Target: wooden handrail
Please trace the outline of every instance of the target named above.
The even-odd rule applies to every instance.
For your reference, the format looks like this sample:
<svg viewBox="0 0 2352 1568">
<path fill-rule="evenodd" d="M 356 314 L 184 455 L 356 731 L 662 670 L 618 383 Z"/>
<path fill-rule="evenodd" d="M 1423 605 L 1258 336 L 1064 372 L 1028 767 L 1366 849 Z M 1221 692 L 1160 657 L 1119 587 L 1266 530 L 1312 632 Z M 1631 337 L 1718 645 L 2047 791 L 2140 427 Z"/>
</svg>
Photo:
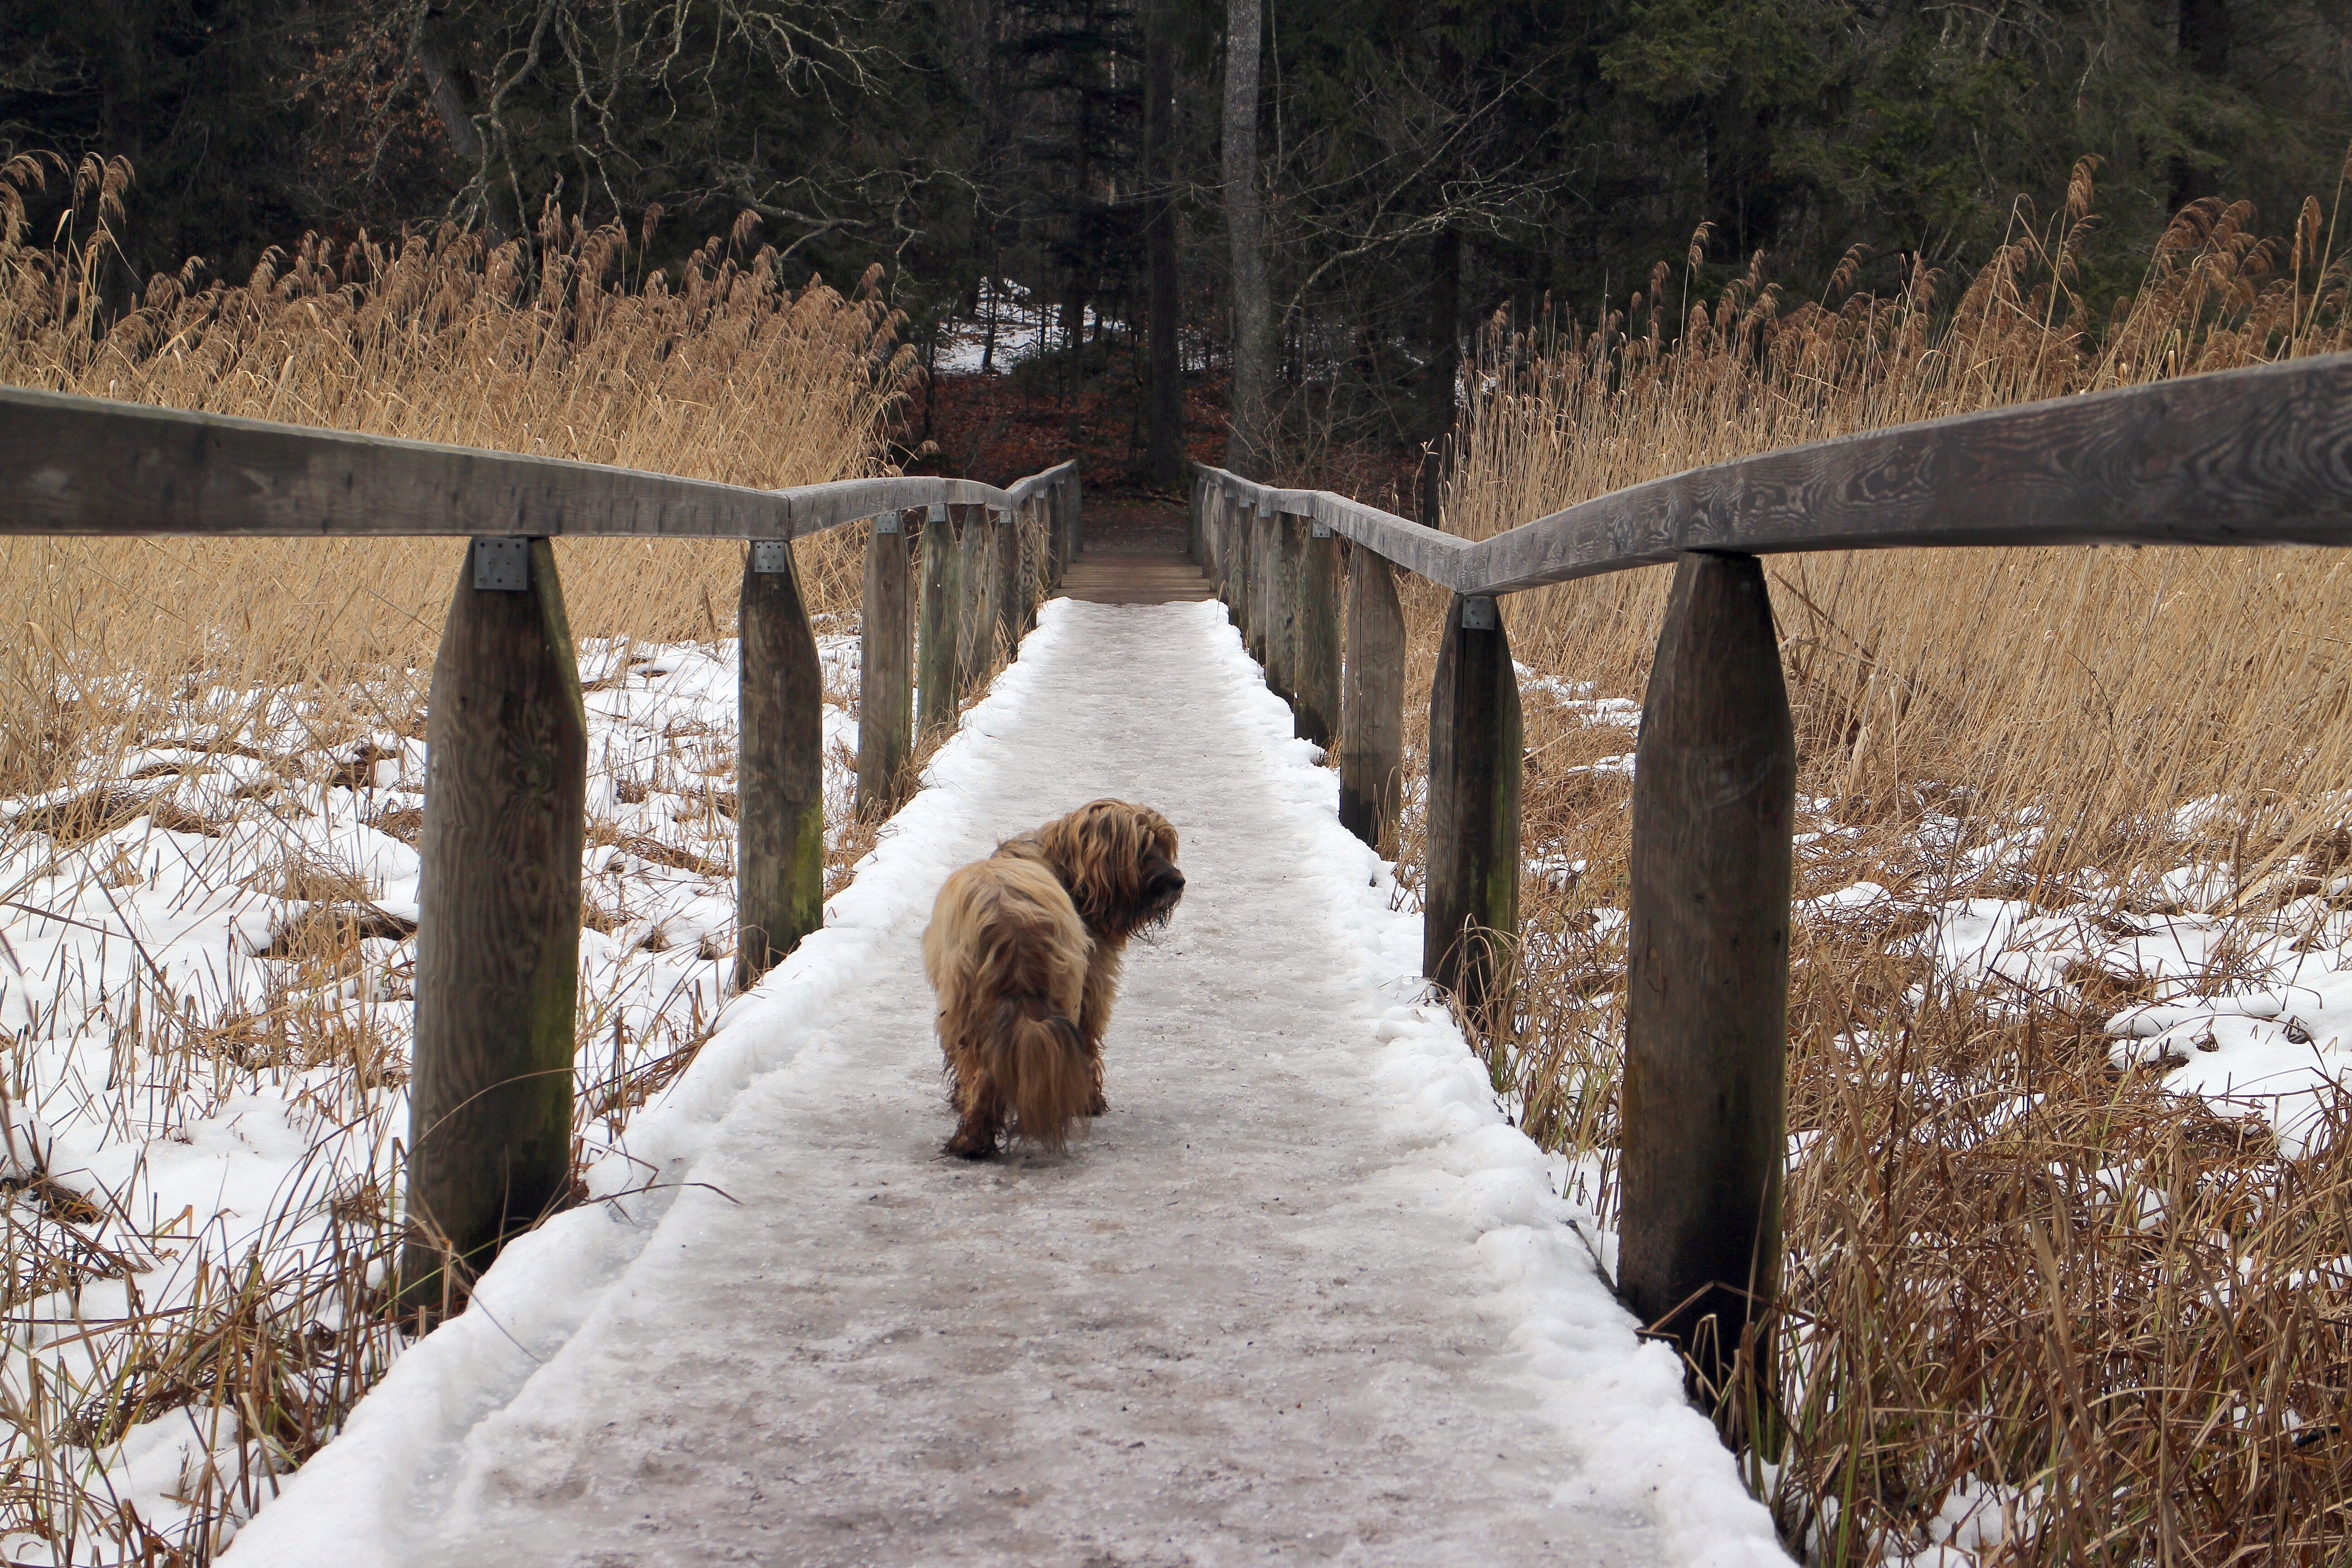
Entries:
<svg viewBox="0 0 2352 1568">
<path fill-rule="evenodd" d="M 1341 820 L 1390 855 L 1402 800 L 1402 630 L 1391 572 L 1401 566 L 1451 590 L 1429 705 L 1423 972 L 1475 1016 L 1507 982 L 1518 935 L 1520 707 L 1498 595 L 1630 568 L 1672 563 L 1678 567 L 1645 697 L 1633 780 L 1618 1290 L 1638 1317 L 1684 1345 L 1697 1381 L 1720 1390 L 1734 1365 L 1769 1366 L 1763 1313 L 1778 1285 L 1795 751 L 1763 553 L 1957 545 L 2352 545 L 2352 354 L 2335 354 L 1996 409 L 1782 448 L 1631 486 L 1474 542 L 1327 492 L 1266 487 L 1202 465 L 1194 489 L 1192 544 L 1276 691 L 1292 700 L 1300 733 L 1325 738 L 1296 689 L 1288 629 L 1322 601 L 1328 570 L 1299 571 L 1300 536 L 1333 532 L 1351 540 L 1339 750 Z"/>
<path fill-rule="evenodd" d="M 1761 553 L 1919 546 L 2352 544 L 2352 355 L 2332 355 L 1994 410 L 1789 447 L 1629 487 L 1474 543 L 1327 492 L 1273 488 L 1202 466 L 1192 493 L 1192 546 L 1306 733 L 1327 742 L 1336 670 L 1343 821 L 1391 854 L 1402 805 L 1402 629 L 1391 563 L 1451 590 L 1433 689 L 1423 970 L 1475 1013 L 1501 993 L 1517 937 L 1521 708 L 1497 595 L 1640 565 L 1678 564 L 1647 696 L 1634 780 L 1620 1292 L 1640 1318 L 1681 1341 L 1716 1385 L 1735 1360 L 1769 1366 L 1758 1309 L 1777 1288 L 1794 752 Z M 914 735 L 951 725 L 962 695 L 1003 656 L 1078 546 L 1079 473 L 1069 462 L 1004 489 L 942 478 L 886 478 L 775 490 L 28 391 L 0 389 L 0 535 L 474 535 L 436 667 L 428 739 L 438 781 L 426 801 L 405 1300 L 453 1290 L 563 1185 L 584 746 L 575 665 L 547 537 L 793 538 L 874 516 L 865 655 L 870 721 L 861 726 L 860 810 L 894 802 Z M 789 550 L 752 547 L 742 597 L 744 747 L 739 804 L 740 981 L 749 984 L 822 918 L 821 685 Z M 1350 541 L 1343 647 L 1334 645 L 1335 533 Z M 923 627 L 919 707 L 910 640 Z"/>
<path fill-rule="evenodd" d="M 373 437 L 34 391 L 0 388 L 0 536 L 470 537 L 435 662 L 426 721 L 429 769 L 422 836 L 402 1303 L 426 1320 L 455 1309 L 507 1238 L 567 1200 L 587 754 L 586 717 L 551 537 L 744 539 L 740 626 L 736 984 L 748 987 L 824 920 L 823 680 L 789 540 L 869 518 L 856 810 L 887 813 L 904 793 L 914 747 L 913 561 L 938 566 L 950 551 L 970 566 L 938 612 L 957 681 L 926 727 L 953 723 L 958 698 L 1009 652 L 1077 541 L 1080 475 L 1070 461 L 1003 489 L 951 478 L 891 477 L 767 490 L 572 461 Z M 955 626 L 974 627 L 959 654 Z"/>
<path fill-rule="evenodd" d="M 1705 552 L 1748 554 L 1902 547 L 2121 544 L 2125 545 L 2352 545 L 2352 354 L 2330 354 L 1983 411 L 1780 448 L 1624 488 L 1472 543 L 1327 492 L 1273 489 L 1209 468 L 1210 479 L 1249 505 L 1319 521 L 1397 563 L 1460 594 L 1493 596 Z"/>
<path fill-rule="evenodd" d="M 0 535 L 468 536 L 793 539 L 906 508 L 958 503 L 1015 510 L 1076 470 L 1067 462 L 1003 489 L 967 479 L 918 476 L 865 479 L 768 490 L 583 462 L 443 445 L 15 388 L 0 388 Z"/>
</svg>

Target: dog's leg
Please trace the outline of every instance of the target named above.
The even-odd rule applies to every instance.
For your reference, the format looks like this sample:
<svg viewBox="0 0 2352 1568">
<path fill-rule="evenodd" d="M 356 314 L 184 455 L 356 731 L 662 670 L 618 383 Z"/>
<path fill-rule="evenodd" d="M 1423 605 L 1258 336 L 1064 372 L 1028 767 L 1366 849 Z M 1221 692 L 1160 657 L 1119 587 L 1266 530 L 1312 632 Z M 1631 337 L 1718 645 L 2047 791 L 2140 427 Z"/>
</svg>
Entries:
<svg viewBox="0 0 2352 1568">
<path fill-rule="evenodd" d="M 974 1064 L 965 1064 L 967 1070 L 958 1073 L 955 1099 L 960 1119 L 956 1131 L 944 1147 L 944 1152 L 966 1159 L 980 1160 L 992 1157 L 997 1151 L 999 1138 L 1005 1118 L 1005 1108 L 997 1086 L 987 1072 Z"/>
<path fill-rule="evenodd" d="M 1101 1116 L 1108 1108 L 1104 1088 L 1103 1044 L 1120 977 L 1124 941 L 1097 939 L 1089 957 L 1079 1021 L 1080 1046 L 1094 1085 L 1086 1115 Z"/>
</svg>

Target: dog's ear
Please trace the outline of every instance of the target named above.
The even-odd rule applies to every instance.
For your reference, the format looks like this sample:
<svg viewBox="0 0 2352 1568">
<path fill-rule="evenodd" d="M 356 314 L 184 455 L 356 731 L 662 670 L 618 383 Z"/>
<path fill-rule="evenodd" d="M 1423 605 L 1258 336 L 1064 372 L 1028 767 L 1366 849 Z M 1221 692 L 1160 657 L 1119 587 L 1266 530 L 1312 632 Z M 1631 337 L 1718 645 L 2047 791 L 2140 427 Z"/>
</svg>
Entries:
<svg viewBox="0 0 2352 1568">
<path fill-rule="evenodd" d="M 1172 861 L 1175 848 L 1175 829 L 1157 812 L 1114 799 L 1094 801 L 1045 826 L 1037 834 L 1038 845 L 1054 866 L 1085 921 L 1095 930 L 1125 929 L 1143 904 L 1144 863 L 1154 847 Z"/>
<path fill-rule="evenodd" d="M 1133 808 L 1144 830 L 1150 837 L 1163 858 L 1172 864 L 1178 860 L 1179 842 L 1177 831 L 1167 818 L 1156 810 L 1140 806 Z"/>
</svg>

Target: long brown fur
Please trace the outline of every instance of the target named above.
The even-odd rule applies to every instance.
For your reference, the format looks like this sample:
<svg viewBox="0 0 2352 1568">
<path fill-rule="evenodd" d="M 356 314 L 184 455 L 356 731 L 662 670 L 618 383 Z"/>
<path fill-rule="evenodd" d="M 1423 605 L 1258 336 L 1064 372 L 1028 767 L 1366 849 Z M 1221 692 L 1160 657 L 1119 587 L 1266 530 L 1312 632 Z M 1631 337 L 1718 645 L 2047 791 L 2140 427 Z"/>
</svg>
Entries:
<svg viewBox="0 0 2352 1568">
<path fill-rule="evenodd" d="M 959 1124 L 946 1152 L 971 1158 L 987 1158 L 1008 1131 L 1054 1152 L 1065 1148 L 1073 1122 L 1105 1111 L 1101 1049 L 1129 939 L 1167 920 L 1183 891 L 1176 831 L 1162 815 L 1147 807 L 1106 798 L 1000 845 L 993 857 L 958 868 L 943 884 L 923 939 L 925 970 L 938 997 L 937 1026 Z"/>
</svg>

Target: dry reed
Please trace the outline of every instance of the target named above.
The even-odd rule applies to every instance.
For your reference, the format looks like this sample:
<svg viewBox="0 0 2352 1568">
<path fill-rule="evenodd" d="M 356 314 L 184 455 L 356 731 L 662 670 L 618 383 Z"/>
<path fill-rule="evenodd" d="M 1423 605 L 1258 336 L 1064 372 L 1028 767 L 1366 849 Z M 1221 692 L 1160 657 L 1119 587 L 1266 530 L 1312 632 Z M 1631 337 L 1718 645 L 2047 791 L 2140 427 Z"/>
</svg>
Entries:
<svg viewBox="0 0 2352 1568">
<path fill-rule="evenodd" d="M 2220 1118 L 2148 1069 L 2117 1067 L 2105 1020 L 2155 988 L 2134 977 L 2083 973 L 2025 996 L 1939 973 L 1922 932 L 1955 899 L 2004 897 L 2112 924 L 2170 910 L 2160 874 L 2187 861 L 2222 867 L 2228 886 L 2210 907 L 2243 921 L 2324 918 L 2317 898 L 2347 858 L 2344 788 L 2352 773 L 2352 658 L 2335 629 L 2352 611 L 2352 578 L 2335 556 L 2287 552 L 2052 550 L 1784 556 L 1768 561 L 1800 746 L 1801 898 L 1871 880 L 1890 895 L 1853 918 L 1809 911 L 1792 935 L 1787 1286 L 1778 1312 L 1786 1446 L 1743 1459 L 1801 1554 L 1840 1564 L 1953 1548 L 1952 1563 L 2335 1562 L 2352 1554 L 2352 1447 L 2341 1417 L 2352 1343 L 2352 1113 L 2327 1095 L 2292 1159 L 2260 1116 Z M 2289 237 L 2258 238 L 2248 208 L 2206 201 L 2179 215 L 2134 294 L 2095 324 L 2071 285 L 2092 198 L 2086 165 L 2049 229 L 2020 233 L 1948 308 L 1926 272 L 1897 295 L 1786 309 L 1758 267 L 1713 300 L 1685 302 L 1664 265 L 1628 310 L 1591 330 L 1494 331 L 1486 341 L 1448 526 L 1480 536 L 1609 489 L 1717 459 L 1878 426 L 2347 346 L 2347 272 L 2320 205 L 2307 203 Z M 1506 603 L 1514 649 L 1538 679 L 1528 683 L 1522 989 L 1515 1005 L 1474 1022 L 1496 1078 L 1530 1134 L 1571 1154 L 1575 1196 L 1612 1215 L 1623 984 L 1631 701 L 1641 697 L 1667 584 L 1663 568 L 1567 585 Z M 1416 596 L 1415 679 L 1429 673 L 1437 603 Z M 2246 978 L 2223 964 L 2191 987 L 2210 995 Z M 1971 860 L 1963 852 L 2006 839 L 2021 852 Z"/>
<path fill-rule="evenodd" d="M 270 937 L 266 988 L 190 990 L 149 964 L 121 990 L 79 999 L 111 1032 L 104 1081 L 53 1081 L 90 1026 L 38 1013 L 8 1037 L 0 1100 L 0 1220 L 6 1227 L 0 1376 L 0 1556 L 46 1551 L 60 1562 L 200 1563 L 331 1429 L 398 1348 L 382 1288 L 393 1244 L 397 1092 L 405 1080 L 406 959 L 369 882 L 306 842 L 332 790 L 375 791 L 371 826 L 413 843 L 417 814 L 409 763 L 458 541 L 0 541 L 0 859 L 72 895 L 134 885 L 159 831 L 197 836 L 200 882 L 231 876 L 302 912 Z M 874 289 L 788 288 L 748 223 L 695 251 L 672 275 L 634 276 L 627 235 L 545 215 L 533 245 L 495 247 L 453 230 L 335 247 L 311 236 L 233 287 L 158 277 L 128 311 L 102 311 L 97 283 L 131 181 L 126 165 L 18 157 L 0 166 L 0 382 L 256 417 L 604 462 L 768 488 L 874 473 L 883 462 L 882 423 L 909 364 Z M 732 737 L 688 704 L 677 721 L 655 717 L 592 758 L 593 838 L 635 870 L 592 879 L 584 940 L 615 954 L 656 954 L 672 942 L 663 921 L 629 903 L 654 879 L 730 879 Z M 59 1096 L 127 1147 L 184 1134 L 242 1094 L 283 1098 L 288 1120 L 317 1139 L 259 1225 L 141 1214 L 143 1157 L 119 1192 L 49 1166 L 32 1110 Z M 600 542 L 558 544 L 571 624 L 600 686 L 636 689 L 709 654 L 652 651 L 730 637 L 742 554 L 735 543 Z M 610 990 L 583 989 L 577 1142 L 586 1159 L 688 1062 L 715 1021 L 716 981 L 632 1001 L 615 967 Z M 863 531 L 848 529 L 798 546 L 803 585 L 822 633 L 854 632 Z M 148 1518 L 122 1493 L 128 1441 L 148 1469 L 177 1451 L 169 1519 Z M 65 216 L 47 241 L 27 234 L 27 196 L 62 178 Z M 835 822 L 829 887 L 872 837 L 872 826 Z M 150 840 L 95 859 L 79 847 L 144 815 Z M 718 936 L 677 955 L 719 972 Z"/>
</svg>

